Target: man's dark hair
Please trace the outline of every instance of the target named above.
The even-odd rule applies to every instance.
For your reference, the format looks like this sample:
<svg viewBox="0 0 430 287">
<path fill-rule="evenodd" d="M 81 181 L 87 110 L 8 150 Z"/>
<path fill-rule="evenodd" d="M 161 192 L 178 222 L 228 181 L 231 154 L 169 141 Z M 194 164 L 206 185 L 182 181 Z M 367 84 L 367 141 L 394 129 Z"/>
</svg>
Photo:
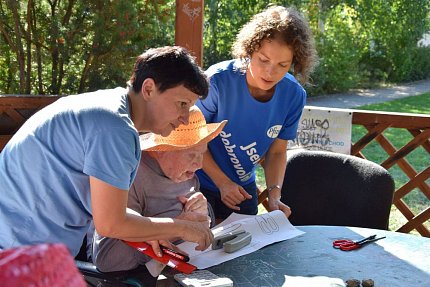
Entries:
<svg viewBox="0 0 430 287">
<path fill-rule="evenodd" d="M 144 80 L 151 77 L 155 82 L 160 92 L 182 85 L 197 95 L 202 99 L 206 98 L 209 86 L 207 78 L 202 70 L 197 64 L 194 59 L 185 48 L 176 46 L 165 46 L 167 47 L 152 48 L 137 57 L 129 83 L 135 93 L 140 93 Z"/>
</svg>

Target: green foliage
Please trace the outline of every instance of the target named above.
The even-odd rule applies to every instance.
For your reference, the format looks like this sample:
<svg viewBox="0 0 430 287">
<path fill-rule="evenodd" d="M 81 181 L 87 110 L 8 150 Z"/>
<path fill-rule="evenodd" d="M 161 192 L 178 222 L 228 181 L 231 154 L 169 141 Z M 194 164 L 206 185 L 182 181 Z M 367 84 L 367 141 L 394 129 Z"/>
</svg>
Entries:
<svg viewBox="0 0 430 287">
<path fill-rule="evenodd" d="M 45 0 L 20 2 L 12 0 L 0 1 L 0 76 L 0 93 L 51 94 L 64 94 L 77 93 L 120 85 L 124 86 L 130 74 L 135 57 L 149 47 L 167 45 L 172 45 L 174 41 L 174 18 L 175 6 L 173 0 L 163 0 L 151 1 L 143 0 L 85 1 L 81 0 L 69 1 L 51 1 Z"/>
<path fill-rule="evenodd" d="M 364 28 L 369 46 L 367 58 L 363 58 L 363 64 L 364 68 L 374 72 L 380 77 L 383 76 L 381 80 L 385 80 L 393 82 L 401 82 L 415 80 L 417 79 L 416 66 L 421 61 L 417 59 L 417 55 L 421 55 L 427 49 L 417 47 L 417 43 L 424 33 L 430 30 L 429 21 L 430 2 L 426 0 L 406 1 L 399 0 L 393 1 L 384 1 L 362 0 L 357 2 L 357 10 L 360 16 L 360 21 Z M 428 72 L 430 67 L 423 67 L 426 73 L 422 73 L 422 78 L 430 76 Z M 425 62 L 428 63 L 430 57 L 428 53 Z"/>
<path fill-rule="evenodd" d="M 315 73 L 313 79 L 320 91 L 324 91 L 335 92 L 348 90 L 357 86 L 360 80 L 361 71 L 359 68 L 359 63 L 361 56 L 360 51 L 364 51 L 363 39 L 359 32 L 360 26 L 356 19 L 357 18 L 356 11 L 349 6 L 340 4 L 328 12 L 324 24 L 324 33 L 318 33 L 317 49 L 320 55 L 320 64 Z"/>
<path fill-rule="evenodd" d="M 0 1 L 0 93 L 51 94 L 69 94 L 122 85 L 128 79 L 135 57 L 149 47 L 174 44 L 175 0 L 116 0 L 110 1 L 96 0 L 92 1 L 76 0 L 61 1 L 57 0 Z M 231 58 L 231 46 L 241 27 L 255 14 L 272 4 L 297 7 L 308 20 L 315 36 L 317 48 L 320 58 L 320 65 L 312 76 L 311 85 L 307 88 L 309 96 L 344 91 L 352 88 L 371 87 L 379 83 L 413 81 L 430 77 L 430 47 L 418 47 L 417 42 L 425 32 L 430 32 L 430 0 L 407 1 L 403 0 L 278 0 L 206 0 L 205 7 L 203 64 L 205 68 L 217 62 Z"/>
<path fill-rule="evenodd" d="M 308 92 L 311 95 L 346 91 L 352 88 L 371 87 L 379 83 L 413 81 L 430 77 L 430 48 L 418 47 L 417 42 L 424 33 L 430 30 L 430 2 L 426 0 L 407 1 L 401 0 L 386 1 L 382 0 L 309 0 L 305 1 L 276 1 L 275 3 L 287 6 L 294 5 L 302 12 L 309 22 L 314 34 L 320 59 L 320 64 L 313 75 Z M 217 62 L 231 58 L 230 49 L 236 35 L 243 24 L 273 1 L 210 0 L 205 2 L 204 63 L 206 67 Z"/>
<path fill-rule="evenodd" d="M 421 47 L 417 48 L 415 47 L 410 50 L 411 54 L 411 62 L 413 66 L 412 68 L 411 66 L 410 73 L 408 79 L 413 81 L 428 78 L 430 75 L 430 46 L 426 47 Z"/>
<path fill-rule="evenodd" d="M 271 2 L 269 1 L 247 0 L 225 1 L 227 0 L 207 0 L 205 3 L 204 40 L 204 66 L 207 67 L 217 62 L 230 59 L 231 58 L 230 51 L 236 36 L 242 26 L 256 13 L 262 10 Z"/>
</svg>

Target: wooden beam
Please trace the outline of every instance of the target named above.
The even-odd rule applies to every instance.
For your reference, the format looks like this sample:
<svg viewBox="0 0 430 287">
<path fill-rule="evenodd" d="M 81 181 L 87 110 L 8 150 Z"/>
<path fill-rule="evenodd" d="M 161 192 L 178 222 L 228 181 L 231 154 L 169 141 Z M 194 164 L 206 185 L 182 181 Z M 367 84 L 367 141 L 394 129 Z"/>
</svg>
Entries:
<svg viewBox="0 0 430 287">
<path fill-rule="evenodd" d="M 181 46 L 187 48 L 196 58 L 198 64 L 202 67 L 203 65 L 203 24 L 204 4 L 204 0 L 176 0 L 176 12 L 175 35 L 175 45 Z"/>
<path fill-rule="evenodd" d="M 374 125 L 380 123 L 390 123 L 390 127 L 399 128 L 414 129 L 426 129 L 430 128 L 430 115 L 424 114 L 399 113 L 393 112 L 376 111 L 357 110 L 348 110 L 353 112 L 352 121 L 353 124 L 366 125 Z"/>
</svg>

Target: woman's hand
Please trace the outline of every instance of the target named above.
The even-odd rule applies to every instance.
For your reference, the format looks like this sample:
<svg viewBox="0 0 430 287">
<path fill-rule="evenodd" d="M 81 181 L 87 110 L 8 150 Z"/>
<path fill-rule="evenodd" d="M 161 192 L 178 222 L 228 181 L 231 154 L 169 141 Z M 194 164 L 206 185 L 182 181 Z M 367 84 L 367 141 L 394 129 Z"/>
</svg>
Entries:
<svg viewBox="0 0 430 287">
<path fill-rule="evenodd" d="M 251 199 L 253 197 L 251 195 L 247 193 L 243 187 L 231 181 L 228 181 L 230 182 L 224 184 L 219 187 L 222 202 L 229 208 L 235 210 L 239 210 L 241 209 L 237 205 L 244 201 L 248 199 Z"/>
<path fill-rule="evenodd" d="M 210 230 L 205 216 L 203 221 L 198 221 L 176 220 L 175 218 L 176 232 L 177 236 L 185 241 L 193 242 L 197 244 L 195 250 L 199 250 L 202 251 L 207 249 L 212 243 L 214 237 L 211 230 Z M 164 240 L 155 240 L 151 241 L 146 242 L 151 245 L 154 251 L 157 256 L 161 256 L 161 251 L 160 244 L 165 246 L 169 248 L 175 249 L 174 245 L 171 244 L 170 241 Z M 178 250 L 179 251 L 182 253 L 182 251 Z"/>
<path fill-rule="evenodd" d="M 160 245 L 162 245 L 168 248 L 172 249 L 181 253 L 184 254 L 188 255 L 187 253 L 183 251 L 175 245 L 170 242 L 171 241 L 163 240 L 153 240 L 151 241 L 147 241 L 148 244 L 151 245 L 154 252 L 158 257 L 162 257 L 162 251 Z"/>
<path fill-rule="evenodd" d="M 212 232 L 209 228 L 207 221 L 202 221 L 198 222 L 192 221 L 188 221 L 182 220 L 183 227 L 183 231 L 179 235 L 183 240 L 197 243 L 195 250 L 199 250 L 202 251 L 207 249 L 211 245 L 214 238 Z"/>
<path fill-rule="evenodd" d="M 287 205 L 280 201 L 280 199 L 271 199 L 269 196 L 269 207 L 270 211 L 279 210 L 280 210 L 284 213 L 287 218 L 291 215 L 291 208 Z"/>
</svg>

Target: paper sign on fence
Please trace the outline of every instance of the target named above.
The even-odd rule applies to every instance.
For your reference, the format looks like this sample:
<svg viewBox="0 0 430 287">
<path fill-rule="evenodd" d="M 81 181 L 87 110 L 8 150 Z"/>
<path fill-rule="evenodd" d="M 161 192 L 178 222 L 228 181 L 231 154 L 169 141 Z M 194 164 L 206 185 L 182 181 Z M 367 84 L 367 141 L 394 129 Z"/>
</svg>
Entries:
<svg viewBox="0 0 430 287">
<path fill-rule="evenodd" d="M 333 108 L 326 108 L 306 106 L 300 119 L 296 139 L 292 141 L 289 141 L 288 148 L 289 150 L 296 149 L 319 150 L 328 151 L 346 154 L 350 154 L 351 144 L 352 112 Z"/>
</svg>

